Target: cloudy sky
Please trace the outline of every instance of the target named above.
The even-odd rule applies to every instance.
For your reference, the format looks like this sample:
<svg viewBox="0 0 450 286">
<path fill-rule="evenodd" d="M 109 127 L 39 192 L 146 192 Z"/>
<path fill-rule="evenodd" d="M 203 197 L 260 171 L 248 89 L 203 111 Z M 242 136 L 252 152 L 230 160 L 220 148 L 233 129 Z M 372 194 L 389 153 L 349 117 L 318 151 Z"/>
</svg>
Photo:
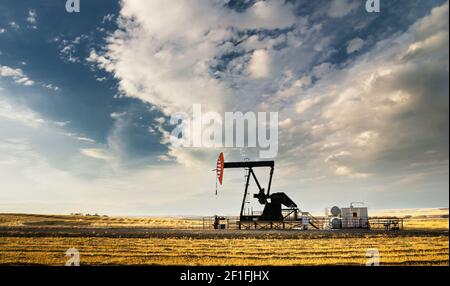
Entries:
<svg viewBox="0 0 450 286">
<path fill-rule="evenodd" d="M 363 0 L 296 1 L 216 0 L 165 1 L 161 0 L 81 0 L 81 13 L 67 14 L 64 0 L 2 0 L 0 4 L 0 212 L 68 213 L 85 212 L 119 215 L 238 214 L 245 175 L 240 170 L 225 171 L 224 185 L 216 198 L 213 168 L 219 151 L 224 151 L 227 160 L 259 159 L 257 149 L 184 148 L 171 145 L 166 137 L 173 127 L 168 122 L 173 112 L 190 112 L 194 103 L 201 104 L 205 111 L 279 112 L 279 151 L 277 156 L 273 190 L 286 192 L 304 211 L 319 211 L 334 205 L 344 206 L 353 201 L 364 201 L 371 209 L 449 207 L 449 165 L 449 3 L 444 0 L 381 0 L 381 12 L 368 14 Z M 267 173 L 262 170 L 258 173 L 265 182 Z"/>
</svg>

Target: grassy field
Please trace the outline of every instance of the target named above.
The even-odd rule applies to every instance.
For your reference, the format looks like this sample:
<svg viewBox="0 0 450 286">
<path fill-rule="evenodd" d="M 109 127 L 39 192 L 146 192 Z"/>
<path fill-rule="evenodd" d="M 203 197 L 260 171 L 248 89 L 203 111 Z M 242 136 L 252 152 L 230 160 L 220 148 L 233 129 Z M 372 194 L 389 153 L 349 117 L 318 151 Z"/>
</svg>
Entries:
<svg viewBox="0 0 450 286">
<path fill-rule="evenodd" d="M 364 265 L 367 260 L 366 256 L 367 249 L 375 247 L 379 249 L 381 259 L 380 263 L 386 265 L 448 265 L 448 237 L 399 237 L 394 239 L 382 236 L 353 239 L 344 238 L 300 239 L 194 239 L 152 238 L 146 239 L 120 238 L 3 238 L 0 247 L 0 263 L 5 264 L 28 264 L 65 265 L 64 251 L 75 246 L 80 252 L 81 264 L 90 265 L 265 265 Z"/>
<path fill-rule="evenodd" d="M 160 218 L 120 217 L 92 216 L 70 215 L 41 215 L 19 214 L 0 214 L 0 226 L 11 227 L 44 227 L 48 228 L 55 227 L 99 227 L 114 228 L 118 227 L 137 228 L 153 228 L 184 229 L 201 228 L 202 224 L 200 220 L 196 219 L 176 218 Z"/>
<path fill-rule="evenodd" d="M 71 227 L 75 228 L 80 227 L 119 228 L 117 227 L 136 228 L 153 228 L 176 229 L 201 229 L 203 225 L 201 219 L 196 218 L 158 217 L 118 217 L 96 216 L 70 215 L 46 215 L 24 214 L 0 214 L 0 227 L 43 227 L 47 228 L 58 227 Z M 410 210 L 396 210 L 375 212 L 376 217 L 381 217 L 392 216 L 405 218 L 405 228 L 410 229 L 437 229 L 448 230 L 449 226 L 448 219 L 449 209 L 412 209 Z"/>
<path fill-rule="evenodd" d="M 449 252 L 448 219 L 441 216 L 419 217 L 406 220 L 404 231 L 263 231 L 204 231 L 196 229 L 199 225 L 197 221 L 189 219 L 163 218 L 121 218 L 62 216 L 14 215 L 0 215 L 0 265 L 66 265 L 65 251 L 71 247 L 79 250 L 82 265 L 365 265 L 367 260 L 366 253 L 369 248 L 377 248 L 380 254 L 380 265 L 449 265 Z M 177 230 L 180 226 L 186 230 Z"/>
</svg>

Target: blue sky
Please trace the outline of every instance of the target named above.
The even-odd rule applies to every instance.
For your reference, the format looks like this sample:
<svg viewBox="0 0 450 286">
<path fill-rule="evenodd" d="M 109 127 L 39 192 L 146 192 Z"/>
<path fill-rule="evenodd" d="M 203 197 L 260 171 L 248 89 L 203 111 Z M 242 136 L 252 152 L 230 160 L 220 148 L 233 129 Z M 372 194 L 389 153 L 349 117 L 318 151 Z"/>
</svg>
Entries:
<svg viewBox="0 0 450 286">
<path fill-rule="evenodd" d="M 144 125 L 157 116 L 157 112 L 147 112 L 151 105 L 127 98 L 117 99 L 112 98 L 118 94 L 115 81 L 107 74 L 100 71 L 94 71 L 84 60 L 92 47 L 97 47 L 101 45 L 107 32 L 112 31 L 117 27 L 112 20 L 104 20 L 104 16 L 118 14 L 119 4 L 112 5 L 111 1 L 92 1 L 83 4 L 83 13 L 77 14 L 71 14 L 65 13 L 64 3 L 55 1 L 40 1 L 41 5 L 28 1 L 9 1 L 2 3 L 2 27 L 8 28 L 9 33 L 2 34 L 2 65 L 18 67 L 25 71 L 28 76 L 41 84 L 39 88 L 25 88 L 13 84 L 7 86 L 10 90 L 15 91 L 28 105 L 32 109 L 37 111 L 45 117 L 58 122 L 70 122 L 71 131 L 78 133 L 102 143 L 106 143 L 106 138 L 115 121 L 109 115 L 124 109 L 133 108 L 133 120 L 140 121 Z M 148 136 L 148 132 L 139 128 L 130 131 L 129 142 L 132 146 L 129 152 L 148 155 L 155 151 L 164 152 L 164 148 L 159 148 L 159 144 L 154 144 L 154 149 L 146 147 L 154 141 Z M 36 21 L 36 29 L 27 20 L 29 11 L 33 11 L 37 14 Z M 56 91 L 43 87 L 49 84 L 61 89 Z M 21 27 L 16 30 L 10 26 L 12 21 Z M 97 78 L 105 78 L 105 82 L 99 82 Z M 68 52 L 61 52 L 66 46 Z M 156 138 L 156 143 L 160 141 Z"/>
<path fill-rule="evenodd" d="M 345 205 L 352 201 L 365 201 L 371 208 L 448 207 L 448 1 L 381 1 L 382 13 L 368 14 L 361 0 L 281 1 L 195 1 L 81 0 L 81 13 L 66 13 L 64 1 L 21 1 L 5 0 L 0 3 L 0 189 L 0 212 L 35 212 L 54 213 L 87 212 L 138 215 L 207 214 L 218 212 L 230 214 L 237 212 L 242 190 L 242 172 L 231 173 L 218 198 L 214 196 L 214 176 L 210 171 L 219 152 L 224 150 L 229 160 L 258 159 L 254 149 L 181 148 L 172 145 L 165 139 L 172 128 L 167 122 L 173 112 L 188 112 L 195 102 L 213 111 L 278 111 L 280 118 L 280 143 L 274 187 L 289 194 L 305 210 L 321 210 L 334 204 Z"/>
</svg>

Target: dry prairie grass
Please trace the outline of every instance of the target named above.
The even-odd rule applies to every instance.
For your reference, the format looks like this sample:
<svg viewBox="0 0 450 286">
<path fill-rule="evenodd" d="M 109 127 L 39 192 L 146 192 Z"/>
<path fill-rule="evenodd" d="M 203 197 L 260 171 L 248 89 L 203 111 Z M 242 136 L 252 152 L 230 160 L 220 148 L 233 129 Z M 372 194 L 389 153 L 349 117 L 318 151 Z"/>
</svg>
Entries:
<svg viewBox="0 0 450 286">
<path fill-rule="evenodd" d="M 334 238 L 320 239 L 170 239 L 152 238 L 148 239 L 112 238 L 2 238 L 0 242 L 0 264 L 7 265 L 64 265 L 66 259 L 63 255 L 67 249 L 74 247 L 80 251 L 82 265 L 231 265 L 235 266 L 244 265 L 258 266 L 263 265 L 364 265 L 366 261 L 366 251 L 370 248 L 378 248 L 380 253 L 382 265 L 449 265 L 448 237 L 443 237 L 404 237 L 394 238 L 382 237 L 351 239 Z"/>
<path fill-rule="evenodd" d="M 413 218 L 411 219 L 406 219 L 404 225 L 405 229 L 414 229 L 419 230 L 423 229 L 432 230 L 449 230 L 449 219 L 447 218 Z"/>
<path fill-rule="evenodd" d="M 176 218 L 170 217 L 147 218 L 141 217 L 113 217 L 91 216 L 56 215 L 40 215 L 18 214 L 0 214 L 0 226 L 9 227 L 20 227 L 24 226 L 35 227 L 44 227 L 48 228 L 55 227 L 98 227 L 117 228 L 121 227 L 132 228 L 156 228 L 179 229 L 201 228 L 201 220 L 197 219 Z"/>
<path fill-rule="evenodd" d="M 416 208 L 414 209 L 404 209 L 382 210 L 377 210 L 371 211 L 371 215 L 382 216 L 392 216 L 400 217 L 423 218 L 433 218 L 444 217 L 448 218 L 449 214 L 449 208 Z"/>
<path fill-rule="evenodd" d="M 328 232 L 285 232 L 267 235 L 264 231 L 257 235 L 240 235 L 241 232 L 232 232 L 216 237 L 199 230 L 184 233 L 175 228 L 193 229 L 199 226 L 198 221 L 185 219 L 163 218 L 116 218 L 38 215 L 0 215 L 0 265 L 64 265 L 66 260 L 65 251 L 70 248 L 77 248 L 80 252 L 82 265 L 231 265 L 235 266 L 246 265 L 364 265 L 366 261 L 366 252 L 370 247 L 379 249 L 382 265 L 449 265 L 449 252 L 448 219 L 432 218 L 409 219 L 405 221 L 405 228 L 413 231 L 383 233 L 381 232 L 350 233 Z M 141 235 L 148 233 L 143 227 L 151 229 L 156 228 L 167 228 L 181 235 L 175 237 L 156 230 L 157 236 L 135 237 L 133 233 Z M 87 234 L 83 237 L 69 237 L 64 229 L 73 229 Z M 115 236 L 99 236 L 97 232 L 103 229 L 110 230 L 119 234 Z M 124 227 L 126 232 L 118 232 L 113 229 Z M 20 231 L 29 228 L 32 233 Z M 39 230 L 41 234 L 35 234 Z"/>
<path fill-rule="evenodd" d="M 33 227 L 43 227 L 47 228 L 56 227 L 75 227 L 112 228 L 153 228 L 157 229 L 161 228 L 170 229 L 198 229 L 202 228 L 202 223 L 201 219 L 194 219 L 167 217 L 150 218 L 138 217 L 108 217 L 86 216 L 41 215 L 9 214 L 0 214 L 0 227 L 20 227 L 24 226 Z M 405 219 L 404 229 L 416 229 L 449 230 L 449 218 L 441 218 L 446 214 L 441 210 L 434 210 L 427 215 L 422 211 L 414 211 L 417 216 L 413 216 L 412 212 L 408 212 L 408 218 Z M 383 213 L 383 217 L 389 215 L 393 216 L 396 213 Z"/>
</svg>

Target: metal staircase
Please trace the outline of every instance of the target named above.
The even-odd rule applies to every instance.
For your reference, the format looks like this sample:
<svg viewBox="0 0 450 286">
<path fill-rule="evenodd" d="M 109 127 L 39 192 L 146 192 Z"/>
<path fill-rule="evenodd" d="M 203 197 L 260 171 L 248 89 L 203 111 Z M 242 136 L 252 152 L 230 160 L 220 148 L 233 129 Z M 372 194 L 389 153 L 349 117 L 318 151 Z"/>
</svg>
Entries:
<svg viewBox="0 0 450 286">
<path fill-rule="evenodd" d="M 308 218 L 309 222 L 309 223 L 313 228 L 317 229 L 321 229 L 321 221 L 317 218 L 313 216 L 308 212 L 307 213 L 303 213 L 303 216 L 306 216 Z"/>
</svg>

